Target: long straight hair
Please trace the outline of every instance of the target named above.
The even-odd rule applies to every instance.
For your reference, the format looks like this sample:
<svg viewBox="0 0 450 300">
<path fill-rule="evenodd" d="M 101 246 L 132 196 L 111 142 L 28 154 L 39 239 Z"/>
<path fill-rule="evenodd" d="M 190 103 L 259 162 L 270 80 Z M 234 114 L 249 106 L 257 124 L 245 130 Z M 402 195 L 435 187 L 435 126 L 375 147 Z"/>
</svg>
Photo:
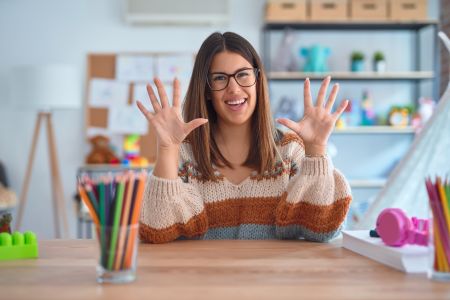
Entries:
<svg viewBox="0 0 450 300">
<path fill-rule="evenodd" d="M 251 148 L 243 165 L 254 169 L 261 173 L 273 167 L 276 161 L 276 144 L 279 139 L 279 132 L 275 129 L 270 108 L 267 80 L 262 62 L 252 45 L 245 39 L 236 33 L 230 32 L 221 33 L 215 32 L 204 41 L 197 54 L 190 82 L 183 107 L 183 119 L 188 122 L 196 118 L 207 118 L 209 122 L 192 131 L 186 139 L 191 145 L 194 157 L 199 171 L 203 180 L 217 180 L 212 165 L 232 167 L 231 163 L 227 161 L 218 148 L 214 133 L 217 129 L 217 114 L 212 105 L 212 101 L 206 100 L 211 93 L 207 83 L 207 78 L 213 58 L 217 54 L 224 51 L 228 51 L 239 54 L 255 68 L 259 69 L 256 85 L 257 103 L 251 118 Z"/>
</svg>

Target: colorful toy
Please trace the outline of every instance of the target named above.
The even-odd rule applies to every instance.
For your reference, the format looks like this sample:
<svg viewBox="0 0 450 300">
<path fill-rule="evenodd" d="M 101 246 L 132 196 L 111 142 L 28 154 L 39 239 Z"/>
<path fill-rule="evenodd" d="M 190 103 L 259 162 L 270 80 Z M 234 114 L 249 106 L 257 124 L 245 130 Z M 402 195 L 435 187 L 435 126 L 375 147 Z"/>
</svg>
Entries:
<svg viewBox="0 0 450 300">
<path fill-rule="evenodd" d="M 139 146 L 140 136 L 137 134 L 132 134 L 127 136 L 126 136 L 124 140 L 124 159 L 122 160 L 122 164 L 127 165 L 134 167 L 147 167 L 149 163 L 147 159 L 143 157 L 140 156 L 140 144 Z"/>
<path fill-rule="evenodd" d="M 412 126 L 417 130 L 415 131 L 420 131 L 428 120 L 430 119 L 432 115 L 435 108 L 435 102 L 430 98 L 421 97 L 419 100 L 419 107 L 417 111 L 413 116 L 411 122 Z"/>
<path fill-rule="evenodd" d="M 373 108 L 373 104 L 372 100 L 368 91 L 367 90 L 363 92 L 363 97 L 361 103 L 361 125 L 364 126 L 368 126 L 375 125 L 376 121 L 376 116 Z"/>
<path fill-rule="evenodd" d="M 0 260 L 11 260 L 29 258 L 38 258 L 38 245 L 36 235 L 30 231 L 24 232 L 26 233 L 14 232 L 13 234 L 5 233 L 7 232 L 0 233 Z"/>
<path fill-rule="evenodd" d="M 306 57 L 306 62 L 303 71 L 306 72 L 328 72 L 327 60 L 331 52 L 330 48 L 326 47 L 317 44 L 307 48 L 301 48 L 300 52 L 302 56 Z"/>
<path fill-rule="evenodd" d="M 116 155 L 115 155 L 110 146 L 109 139 L 108 137 L 102 135 L 98 135 L 91 138 L 90 137 L 90 141 L 92 145 L 92 149 L 86 159 L 86 163 L 91 164 L 108 164 L 120 161 Z"/>
<path fill-rule="evenodd" d="M 408 107 L 395 106 L 390 109 L 388 120 L 389 121 L 389 125 L 393 126 L 402 127 L 407 127 L 410 122 L 410 113 L 411 109 Z"/>
<path fill-rule="evenodd" d="M 376 231 L 384 243 L 389 246 L 399 247 L 408 244 L 414 244 L 424 246 L 428 246 L 429 224 L 429 219 L 408 218 L 404 211 L 398 208 L 385 208 L 379 215 L 376 222 Z"/>
</svg>

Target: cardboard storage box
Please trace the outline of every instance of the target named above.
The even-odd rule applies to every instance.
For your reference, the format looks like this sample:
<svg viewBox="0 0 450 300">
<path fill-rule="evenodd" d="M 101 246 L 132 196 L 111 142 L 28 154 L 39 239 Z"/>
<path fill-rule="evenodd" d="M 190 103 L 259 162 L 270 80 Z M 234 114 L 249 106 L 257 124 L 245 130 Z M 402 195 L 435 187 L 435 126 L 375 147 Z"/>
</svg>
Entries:
<svg viewBox="0 0 450 300">
<path fill-rule="evenodd" d="M 427 4 L 428 6 L 427 0 L 390 0 L 390 19 L 396 21 L 410 21 L 427 20 L 428 16 L 427 15 Z"/>
<path fill-rule="evenodd" d="M 311 21 L 348 21 L 348 0 L 310 0 L 310 17 Z"/>
<path fill-rule="evenodd" d="M 387 0 L 351 0 L 350 11 L 350 19 L 354 20 L 363 21 L 369 20 L 372 21 L 384 21 L 388 19 L 388 4 Z"/>
<path fill-rule="evenodd" d="M 266 22 L 288 22 L 303 21 L 307 19 L 307 11 L 306 0 L 273 0 L 267 2 L 266 9 Z"/>
</svg>

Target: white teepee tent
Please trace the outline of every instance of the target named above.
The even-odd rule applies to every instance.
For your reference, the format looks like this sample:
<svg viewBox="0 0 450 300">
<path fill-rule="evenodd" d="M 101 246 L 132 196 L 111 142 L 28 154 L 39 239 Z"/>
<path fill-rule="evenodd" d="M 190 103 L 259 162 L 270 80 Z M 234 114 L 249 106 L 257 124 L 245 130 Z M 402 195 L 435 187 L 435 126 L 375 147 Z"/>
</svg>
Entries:
<svg viewBox="0 0 450 300">
<path fill-rule="evenodd" d="M 433 115 L 423 129 L 416 137 L 412 145 L 406 155 L 392 172 L 389 177 L 386 184 L 359 222 L 355 224 L 354 228 L 365 229 L 371 229 L 375 227 L 375 223 L 379 213 L 385 208 L 390 207 L 399 207 L 405 210 L 409 216 L 428 217 L 428 200 L 425 187 L 425 178 L 429 176 L 433 177 L 437 175 L 444 176 L 449 174 L 450 170 L 450 82 L 435 110 Z M 441 31 L 439 34 L 450 54 L 450 39 Z"/>
</svg>

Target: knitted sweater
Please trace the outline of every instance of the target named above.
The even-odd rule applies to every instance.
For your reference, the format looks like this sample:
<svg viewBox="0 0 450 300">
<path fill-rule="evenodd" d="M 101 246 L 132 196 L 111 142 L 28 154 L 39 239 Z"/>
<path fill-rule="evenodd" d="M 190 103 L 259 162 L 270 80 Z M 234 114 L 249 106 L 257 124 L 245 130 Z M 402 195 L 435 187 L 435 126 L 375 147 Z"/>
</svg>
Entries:
<svg viewBox="0 0 450 300">
<path fill-rule="evenodd" d="M 285 134 L 277 146 L 282 158 L 274 168 L 261 174 L 254 172 L 246 179 L 238 185 L 231 183 L 216 169 L 216 173 L 219 177 L 218 181 L 203 180 L 196 168 L 190 145 L 183 142 L 180 152 L 180 166 L 177 179 L 167 180 L 150 175 L 144 196 L 139 232 L 141 240 L 154 243 L 163 243 L 182 238 L 211 239 L 292 239 L 303 238 L 314 241 L 324 242 L 334 237 L 340 232 L 351 202 L 351 191 L 345 178 L 333 165 L 329 157 L 306 157 L 303 144 L 300 138 L 294 134 Z"/>
</svg>

